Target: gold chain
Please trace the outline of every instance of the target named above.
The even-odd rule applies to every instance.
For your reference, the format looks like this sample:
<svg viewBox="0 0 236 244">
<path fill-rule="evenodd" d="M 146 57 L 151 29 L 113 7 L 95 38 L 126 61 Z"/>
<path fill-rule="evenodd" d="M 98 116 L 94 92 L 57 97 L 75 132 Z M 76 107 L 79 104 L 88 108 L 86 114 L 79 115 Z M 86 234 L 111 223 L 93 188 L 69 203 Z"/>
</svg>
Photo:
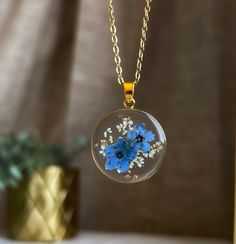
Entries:
<svg viewBox="0 0 236 244">
<path fill-rule="evenodd" d="M 115 23 L 114 9 L 113 4 L 113 0 L 107 0 L 109 16 L 110 26 L 111 38 L 113 45 L 114 60 L 116 65 L 116 71 L 118 78 L 118 83 L 120 84 L 124 84 L 124 79 L 122 73 L 121 60 L 119 52 L 118 39 L 117 35 L 117 31 Z M 146 4 L 144 10 L 144 15 L 142 23 L 141 35 L 137 61 L 134 84 L 135 83 L 136 85 L 140 80 L 142 65 L 144 55 L 145 45 L 147 37 L 149 14 L 151 10 L 151 6 L 150 5 L 152 1 L 153 0 L 145 0 Z"/>
</svg>

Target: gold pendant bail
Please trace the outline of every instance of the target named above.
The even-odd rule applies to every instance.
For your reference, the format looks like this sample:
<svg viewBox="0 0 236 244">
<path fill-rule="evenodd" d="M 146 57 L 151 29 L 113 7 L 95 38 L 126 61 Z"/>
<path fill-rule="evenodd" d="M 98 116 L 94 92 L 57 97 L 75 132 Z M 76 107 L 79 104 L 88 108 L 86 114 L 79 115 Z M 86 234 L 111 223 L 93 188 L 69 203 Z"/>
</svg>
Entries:
<svg viewBox="0 0 236 244">
<path fill-rule="evenodd" d="M 133 97 L 134 97 L 134 89 L 136 82 L 132 81 L 124 81 L 123 85 L 124 87 L 124 93 L 125 97 L 124 101 L 123 105 L 124 103 L 125 108 L 128 108 L 133 109 L 135 104 L 135 101 Z"/>
</svg>

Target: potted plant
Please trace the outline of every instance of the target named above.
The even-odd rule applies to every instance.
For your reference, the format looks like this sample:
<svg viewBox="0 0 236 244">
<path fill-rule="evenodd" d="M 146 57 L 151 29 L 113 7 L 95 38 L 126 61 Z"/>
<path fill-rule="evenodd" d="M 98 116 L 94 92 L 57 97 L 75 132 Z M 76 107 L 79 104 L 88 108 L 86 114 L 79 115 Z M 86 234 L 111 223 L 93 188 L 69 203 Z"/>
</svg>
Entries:
<svg viewBox="0 0 236 244">
<path fill-rule="evenodd" d="M 79 137 L 74 149 L 69 151 L 58 145 L 54 144 L 44 144 L 38 136 L 32 135 L 27 133 L 11 134 L 0 134 L 0 190 L 7 190 L 8 209 L 7 220 L 7 231 L 10 238 L 28 241 L 52 241 L 64 239 L 71 237 L 76 231 L 77 222 L 78 194 L 78 169 L 69 167 L 80 151 L 87 147 L 88 144 L 85 138 Z"/>
</svg>

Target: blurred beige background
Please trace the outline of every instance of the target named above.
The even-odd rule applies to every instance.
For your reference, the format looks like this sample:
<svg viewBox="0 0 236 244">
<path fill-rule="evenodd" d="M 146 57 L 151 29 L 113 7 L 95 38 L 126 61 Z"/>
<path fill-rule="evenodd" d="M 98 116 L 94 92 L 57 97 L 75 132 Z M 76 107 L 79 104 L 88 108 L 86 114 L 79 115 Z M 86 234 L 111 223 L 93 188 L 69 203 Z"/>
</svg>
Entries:
<svg viewBox="0 0 236 244">
<path fill-rule="evenodd" d="M 147 47 L 141 81 L 136 94 L 137 107 L 150 112 L 160 121 L 166 131 L 169 144 L 166 162 L 160 172 L 145 183 L 134 185 L 122 185 L 111 182 L 102 175 L 93 164 L 89 149 L 75 163 L 81 168 L 82 176 L 81 211 L 81 229 L 117 231 L 132 231 L 232 238 L 233 220 L 233 191 L 234 131 L 236 111 L 236 2 L 232 0 L 202 0 L 198 1 L 182 0 L 153 0 Z M 90 136 L 97 120 L 107 112 L 122 107 L 122 90 L 116 81 L 105 0 L 0 0 L 0 129 L 17 131 L 21 130 L 40 131 L 46 141 L 56 140 L 70 145 L 78 133 Z M 143 13 L 144 0 L 116 0 L 115 3 L 123 65 L 126 79 L 131 80 L 134 74 L 141 20 Z M 3 220 L 4 206 L 1 206 L 1 219 Z"/>
</svg>

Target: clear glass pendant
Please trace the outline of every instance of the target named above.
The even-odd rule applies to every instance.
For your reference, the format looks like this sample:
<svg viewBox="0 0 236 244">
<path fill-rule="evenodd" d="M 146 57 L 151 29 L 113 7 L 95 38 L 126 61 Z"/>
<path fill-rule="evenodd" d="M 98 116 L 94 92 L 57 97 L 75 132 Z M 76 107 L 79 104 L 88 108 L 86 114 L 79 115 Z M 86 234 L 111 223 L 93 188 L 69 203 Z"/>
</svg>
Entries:
<svg viewBox="0 0 236 244">
<path fill-rule="evenodd" d="M 146 112 L 135 109 L 123 109 L 112 112 L 102 119 L 97 126 L 92 137 L 92 154 L 96 164 L 102 173 L 112 180 L 122 183 L 136 183 L 147 179 L 153 175 L 160 167 L 164 158 L 167 144 L 165 134 L 160 124 L 153 116 Z"/>
</svg>

